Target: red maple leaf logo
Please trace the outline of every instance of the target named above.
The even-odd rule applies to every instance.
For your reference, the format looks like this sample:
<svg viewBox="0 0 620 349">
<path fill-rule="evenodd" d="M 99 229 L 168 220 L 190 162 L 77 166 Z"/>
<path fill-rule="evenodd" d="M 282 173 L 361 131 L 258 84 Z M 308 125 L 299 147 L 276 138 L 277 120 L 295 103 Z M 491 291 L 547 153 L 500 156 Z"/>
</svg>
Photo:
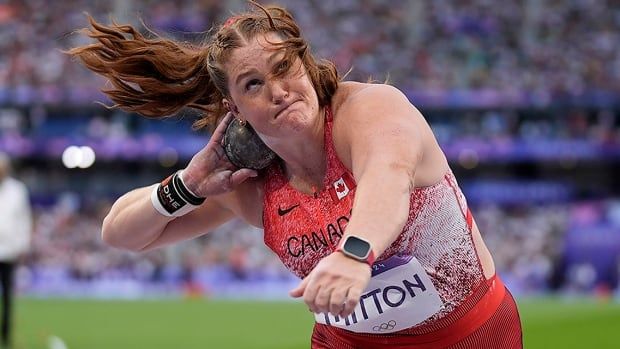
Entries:
<svg viewBox="0 0 620 349">
<path fill-rule="evenodd" d="M 339 193 L 341 193 L 345 191 L 345 187 L 343 183 L 341 182 L 337 184 L 336 191 Z"/>
</svg>

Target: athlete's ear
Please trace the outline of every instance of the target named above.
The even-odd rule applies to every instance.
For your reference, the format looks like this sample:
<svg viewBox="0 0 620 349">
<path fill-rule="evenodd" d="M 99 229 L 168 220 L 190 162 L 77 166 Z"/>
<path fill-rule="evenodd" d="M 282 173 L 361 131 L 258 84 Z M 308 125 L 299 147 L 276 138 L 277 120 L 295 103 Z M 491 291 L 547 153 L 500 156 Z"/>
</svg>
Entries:
<svg viewBox="0 0 620 349">
<path fill-rule="evenodd" d="M 225 108 L 229 110 L 234 116 L 238 116 L 239 112 L 237 106 L 226 98 L 223 98 L 222 102 Z"/>
</svg>

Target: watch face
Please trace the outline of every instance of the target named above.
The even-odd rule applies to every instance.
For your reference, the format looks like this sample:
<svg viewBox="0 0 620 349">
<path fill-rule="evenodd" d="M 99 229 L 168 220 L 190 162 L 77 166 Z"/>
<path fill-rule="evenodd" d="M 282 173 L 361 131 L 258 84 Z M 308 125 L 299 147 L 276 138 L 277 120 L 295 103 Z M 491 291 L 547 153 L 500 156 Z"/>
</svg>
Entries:
<svg viewBox="0 0 620 349">
<path fill-rule="evenodd" d="M 361 259 L 366 259 L 370 250 L 370 244 L 363 240 L 354 236 L 349 236 L 345 242 L 343 248 L 345 251 Z"/>
</svg>

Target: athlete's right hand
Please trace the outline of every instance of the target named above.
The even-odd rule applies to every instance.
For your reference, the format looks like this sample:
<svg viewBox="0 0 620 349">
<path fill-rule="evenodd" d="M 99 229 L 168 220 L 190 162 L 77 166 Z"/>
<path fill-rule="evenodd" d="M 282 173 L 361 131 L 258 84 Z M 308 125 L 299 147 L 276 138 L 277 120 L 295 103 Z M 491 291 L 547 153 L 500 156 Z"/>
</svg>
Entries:
<svg viewBox="0 0 620 349">
<path fill-rule="evenodd" d="M 245 168 L 239 169 L 228 160 L 222 145 L 222 140 L 226 131 L 226 128 L 233 118 L 232 113 L 229 112 L 221 121 L 213 133 L 211 138 L 206 146 L 194 155 L 187 167 L 183 170 L 182 177 L 184 183 L 189 190 L 198 196 L 205 197 L 221 194 L 231 191 L 238 185 L 251 177 L 255 177 L 258 175 L 257 171 Z"/>
</svg>

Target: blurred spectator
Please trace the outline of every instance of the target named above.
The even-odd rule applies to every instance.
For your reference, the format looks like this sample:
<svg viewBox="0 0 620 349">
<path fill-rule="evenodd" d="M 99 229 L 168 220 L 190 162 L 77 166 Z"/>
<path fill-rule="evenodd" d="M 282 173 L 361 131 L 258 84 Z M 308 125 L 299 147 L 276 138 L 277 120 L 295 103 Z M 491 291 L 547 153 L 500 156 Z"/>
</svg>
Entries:
<svg viewBox="0 0 620 349">
<path fill-rule="evenodd" d="M 620 91 L 620 51 L 615 48 L 620 40 L 619 8 L 615 0 L 568 0 L 502 2 L 485 0 L 459 1 L 352 0 L 306 1 L 280 0 L 297 18 L 320 55 L 334 60 L 343 73 L 352 68 L 349 77 L 357 80 L 372 77 L 380 81 L 388 77 L 392 82 L 411 93 L 416 104 L 433 103 L 433 96 L 442 95 L 441 102 L 454 105 L 484 103 L 486 99 L 501 103 L 536 105 L 547 105 L 555 101 L 574 102 L 585 96 L 589 103 L 612 103 Z M 138 17 L 149 18 L 148 28 L 192 41 L 200 40 L 204 31 L 222 21 L 237 9 L 248 5 L 246 1 L 181 0 L 173 2 L 157 0 L 139 1 L 106 1 L 70 0 L 48 4 L 45 0 L 7 1 L 0 5 L 0 103 L 10 101 L 18 104 L 70 102 L 84 104 L 101 97 L 92 87 L 102 85 L 89 80 L 98 79 L 70 61 L 58 49 L 77 46 L 79 38 L 69 33 L 87 24 L 82 12 L 87 11 L 105 22 L 110 14 L 122 23 Z M 465 91 L 477 91 L 469 96 Z M 365 29 L 373 26 L 372 33 Z"/>
<path fill-rule="evenodd" d="M 30 240 L 32 225 L 31 211 L 27 189 L 23 183 L 9 176 L 11 169 L 8 156 L 0 152 L 0 201 L 4 206 L 0 213 L 0 286 L 2 293 L 2 310 L 0 348 L 11 348 L 12 320 L 12 312 L 15 272 L 17 264 L 28 249 Z"/>
</svg>

